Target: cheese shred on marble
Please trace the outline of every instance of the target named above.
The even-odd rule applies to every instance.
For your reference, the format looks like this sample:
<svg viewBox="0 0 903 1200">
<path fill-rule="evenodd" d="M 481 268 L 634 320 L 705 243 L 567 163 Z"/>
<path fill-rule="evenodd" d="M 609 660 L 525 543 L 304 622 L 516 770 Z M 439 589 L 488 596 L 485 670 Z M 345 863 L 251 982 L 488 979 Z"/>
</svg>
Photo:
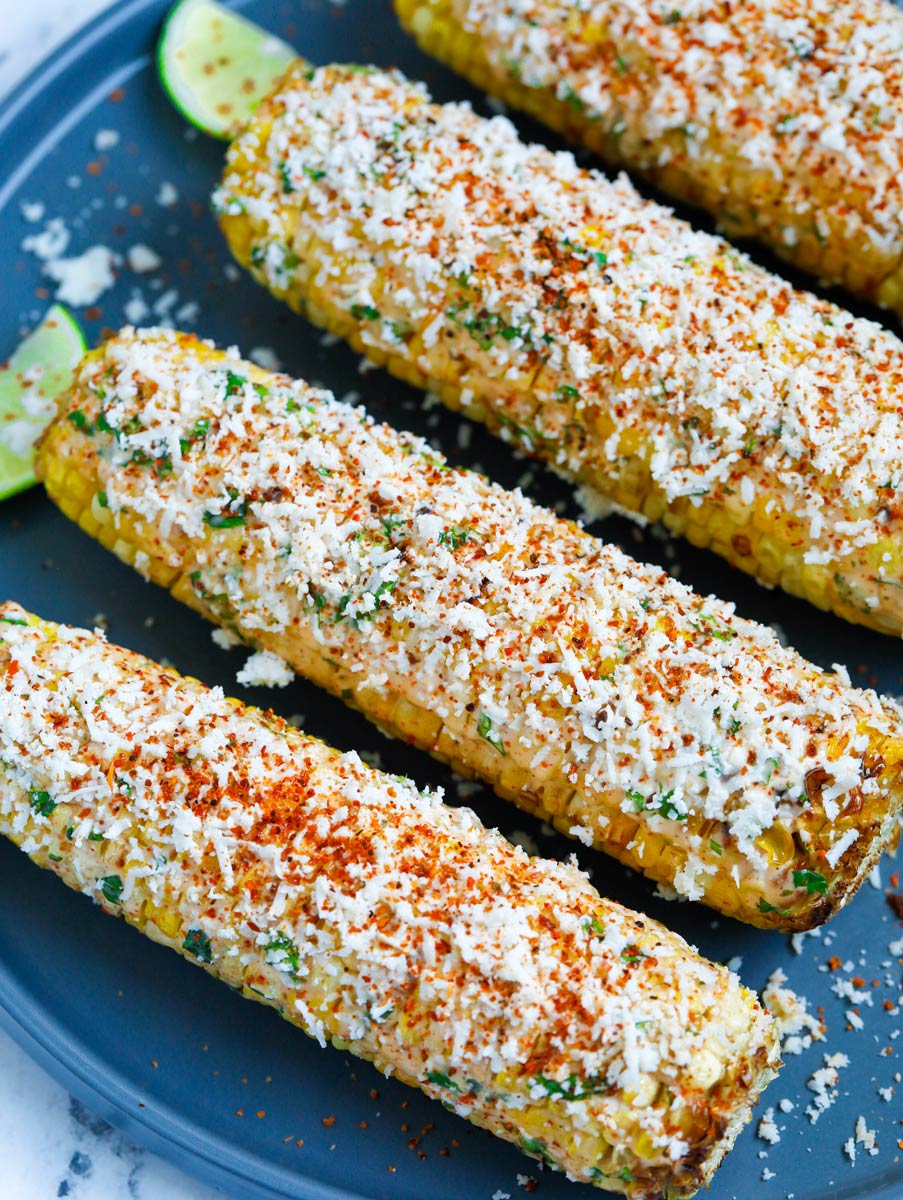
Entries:
<svg viewBox="0 0 903 1200">
<path fill-rule="evenodd" d="M 410 382 L 426 388 L 628 511 L 665 524 L 759 578 L 851 620 L 898 635 L 903 631 L 903 343 L 880 326 L 793 288 L 720 239 L 695 230 L 618 179 L 579 169 L 572 156 L 523 143 L 505 118 L 482 119 L 463 104 L 432 105 L 424 88 L 395 74 L 367 68 L 310 68 L 299 62 L 233 143 L 214 203 L 233 253 L 270 291 Z"/>
<path fill-rule="evenodd" d="M 735 975 L 707 961 L 656 922 L 603 899 L 575 867 L 527 856 L 464 809 L 451 809 L 406 779 L 382 774 L 254 709 L 105 641 L 102 634 L 52 625 L 9 603 L 0 606 L 0 831 L 72 887 L 259 1002 L 270 1004 L 315 1039 L 355 1053 L 570 1175 L 640 1200 L 689 1197 L 709 1178 L 779 1064 L 775 1024 Z"/>
<path fill-rule="evenodd" d="M 870 691 L 852 688 L 844 671 L 824 672 L 779 643 L 772 630 L 737 617 L 732 605 L 695 594 L 660 570 L 641 565 L 548 511 L 472 472 L 453 470 L 424 441 L 373 422 L 362 410 L 184 334 L 126 330 L 86 357 L 38 451 L 36 472 L 63 511 L 139 571 L 268 655 L 269 672 L 285 663 L 358 708 L 385 730 L 427 750 L 587 844 L 592 843 L 678 893 L 755 924 L 798 931 L 824 921 L 857 890 L 893 833 L 903 799 L 903 731 L 899 709 Z"/>
</svg>

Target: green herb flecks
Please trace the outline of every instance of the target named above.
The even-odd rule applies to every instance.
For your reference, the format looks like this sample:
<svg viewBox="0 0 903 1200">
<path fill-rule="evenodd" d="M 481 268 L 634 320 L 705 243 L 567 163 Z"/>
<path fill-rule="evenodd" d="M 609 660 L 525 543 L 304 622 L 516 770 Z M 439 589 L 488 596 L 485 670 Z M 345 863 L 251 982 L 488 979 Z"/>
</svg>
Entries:
<svg viewBox="0 0 903 1200">
<path fill-rule="evenodd" d="M 56 802 L 52 799 L 49 792 L 41 790 L 30 790 L 29 794 L 31 807 L 34 812 L 40 816 L 49 817 L 57 806 Z"/>
<path fill-rule="evenodd" d="M 300 965 L 300 953 L 295 943 L 285 933 L 279 932 L 265 945 L 266 960 L 269 964 L 288 975 L 293 979 L 297 979 Z"/>
<path fill-rule="evenodd" d="M 503 741 L 496 735 L 492 733 L 493 727 L 493 723 L 490 717 L 486 714 L 481 712 L 478 717 L 477 729 L 478 735 L 489 743 L 497 752 L 503 756 L 507 754 Z"/>
<path fill-rule="evenodd" d="M 380 315 L 380 311 L 371 305 L 353 304 L 350 309 L 350 313 L 353 318 L 357 320 L 366 320 L 370 321 L 379 319 Z"/>
<path fill-rule="evenodd" d="M 533 1085 L 541 1087 L 550 1097 L 558 1097 L 572 1101 L 584 1100 L 594 1095 L 603 1094 L 610 1090 L 610 1086 L 602 1077 L 592 1077 L 582 1080 L 574 1074 L 569 1075 L 567 1079 L 563 1081 L 555 1080 L 539 1073 L 531 1081 Z"/>
<path fill-rule="evenodd" d="M 67 419 L 72 423 L 74 427 L 87 436 L 93 436 L 94 428 L 88 420 L 84 412 L 80 410 L 73 410 L 67 414 Z"/>
<path fill-rule="evenodd" d="M 203 517 L 204 523 L 211 528 L 218 529 L 232 528 L 244 525 L 248 507 L 247 502 L 243 500 L 239 501 L 238 492 L 233 488 L 228 488 L 229 500 L 229 505 L 224 511 L 216 512 L 205 511 Z"/>
<path fill-rule="evenodd" d="M 111 904 L 117 905 L 121 904 L 122 894 L 124 885 L 120 876 L 116 875 L 112 875 L 103 878 L 99 881 L 102 894 L 107 901 Z"/>
<path fill-rule="evenodd" d="M 828 885 L 825 877 L 818 872 L 805 869 L 793 871 L 793 882 L 795 887 L 805 887 L 807 894 L 826 894 Z"/>
<path fill-rule="evenodd" d="M 182 949 L 196 957 L 201 963 L 211 964 L 213 960 L 212 944 L 206 933 L 198 929 L 190 929 L 182 944 Z"/>
<path fill-rule="evenodd" d="M 460 1094 L 460 1086 L 446 1074 L 441 1072 L 433 1071 L 429 1071 L 426 1077 L 428 1081 L 436 1085 L 450 1090 L 457 1094 Z"/>
<path fill-rule="evenodd" d="M 452 526 L 451 528 L 442 532 L 439 536 L 438 541 L 440 545 L 446 545 L 453 553 L 467 542 L 468 538 L 473 530 L 467 527 L 457 526 Z"/>
</svg>

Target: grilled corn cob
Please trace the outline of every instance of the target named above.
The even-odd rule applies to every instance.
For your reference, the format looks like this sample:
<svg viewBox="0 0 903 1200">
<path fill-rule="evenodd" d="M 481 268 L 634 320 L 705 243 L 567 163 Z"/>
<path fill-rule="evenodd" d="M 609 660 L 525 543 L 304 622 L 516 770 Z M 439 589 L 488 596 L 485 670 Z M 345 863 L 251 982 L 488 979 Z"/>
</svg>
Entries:
<svg viewBox="0 0 903 1200">
<path fill-rule="evenodd" d="M 676 934 L 601 897 L 577 869 L 527 855 L 484 827 L 469 810 L 451 810 L 407 780 L 379 773 L 261 713 L 88 633 L 42 622 L 14 604 L 0 605 L 0 831 L 71 886 L 255 999 L 271 1005 L 310 1035 L 368 1059 L 497 1134 L 584 1180 L 635 1198 L 688 1197 L 709 1177 L 779 1064 L 775 1023 L 732 973 L 701 958 Z"/>
<path fill-rule="evenodd" d="M 730 236 L 754 235 L 799 267 L 903 314 L 903 12 L 883 0 L 757 0 L 729 6 L 714 0 L 676 7 L 671 0 L 652 0 L 626 5 L 610 0 L 576 5 L 552 0 L 394 0 L 402 22 L 423 47 L 485 89 L 595 150 L 611 163 L 635 169 L 678 198 L 708 209 Z"/>
<path fill-rule="evenodd" d="M 714 237 L 696 231 L 619 182 L 577 169 L 571 156 L 523 145 L 505 119 L 483 120 L 461 105 L 433 106 L 423 89 L 394 74 L 332 67 L 313 71 L 298 64 L 230 149 L 224 182 L 214 199 L 236 257 L 276 294 L 414 384 L 433 386 L 450 406 L 467 412 L 632 513 L 658 520 L 759 578 L 859 623 L 897 634 L 903 630 L 903 343 L 879 327 L 793 289 Z"/>
<path fill-rule="evenodd" d="M 490 782 L 499 793 L 689 897 L 760 926 L 799 930 L 824 920 L 851 895 L 877 859 L 903 802 L 900 711 L 781 647 L 771 631 L 735 617 L 733 607 L 702 596 L 474 473 L 450 470 L 424 441 L 372 423 L 361 410 L 181 334 L 128 330 L 86 357 L 38 451 L 36 472 L 53 500 L 87 532 L 181 599 L 357 707 L 383 728 Z"/>
</svg>

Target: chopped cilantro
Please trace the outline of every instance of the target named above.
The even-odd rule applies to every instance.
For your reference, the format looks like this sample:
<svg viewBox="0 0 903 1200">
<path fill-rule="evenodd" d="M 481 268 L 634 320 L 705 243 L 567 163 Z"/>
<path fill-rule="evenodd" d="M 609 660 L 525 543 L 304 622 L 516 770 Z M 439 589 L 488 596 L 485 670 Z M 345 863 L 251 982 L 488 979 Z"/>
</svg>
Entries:
<svg viewBox="0 0 903 1200">
<path fill-rule="evenodd" d="M 555 397 L 562 403 L 568 400 L 579 398 L 580 393 L 578 389 L 570 385 L 563 385 L 555 390 Z"/>
<path fill-rule="evenodd" d="M 673 789 L 668 792 L 657 796 L 650 807 L 650 811 L 657 811 L 665 818 L 679 821 L 686 820 L 688 814 L 680 812 L 676 805 L 670 800 L 674 793 Z"/>
<path fill-rule="evenodd" d="M 789 910 L 780 908 L 772 905 L 763 898 L 760 898 L 758 902 L 758 911 L 764 914 L 775 913 L 781 916 L 789 916 Z"/>
<path fill-rule="evenodd" d="M 532 1083 L 543 1088 L 549 1096 L 559 1096 L 567 1100 L 581 1100 L 610 1090 L 606 1081 L 598 1076 L 590 1077 L 581 1081 L 575 1074 L 570 1074 L 565 1081 L 561 1082 L 539 1074 L 532 1079 Z"/>
<path fill-rule="evenodd" d="M 57 806 L 56 802 L 52 800 L 49 792 L 40 790 L 30 790 L 29 794 L 31 807 L 36 814 L 47 817 L 52 813 Z"/>
<path fill-rule="evenodd" d="M 539 1156 L 543 1161 L 553 1166 L 556 1166 L 555 1160 L 550 1154 L 543 1139 L 525 1137 L 521 1139 L 520 1146 L 527 1152 Z"/>
<path fill-rule="evenodd" d="M 202 963 L 211 964 L 213 960 L 212 946 L 209 937 L 202 931 L 198 929 L 190 929 L 182 944 L 182 949 L 193 955 Z"/>
<path fill-rule="evenodd" d="M 382 601 L 384 596 L 390 595 L 394 590 L 397 584 L 397 580 L 384 580 L 373 593 L 375 603 L 373 608 L 366 612 L 358 614 L 355 619 L 358 624 L 363 621 L 373 619 L 384 605 Z"/>
<path fill-rule="evenodd" d="M 91 830 L 88 835 L 88 840 L 91 841 L 99 842 L 103 841 L 105 836 L 103 831 L 99 831 Z"/>
<path fill-rule="evenodd" d="M 620 957 L 622 962 L 626 965 L 635 965 L 648 956 L 638 948 L 635 944 L 631 944 L 622 951 Z"/>
<path fill-rule="evenodd" d="M 216 513 L 205 511 L 203 515 L 204 523 L 211 528 L 218 529 L 231 528 L 244 525 L 247 512 L 247 504 L 243 501 L 235 510 Z"/>
<path fill-rule="evenodd" d="M 237 374 L 230 370 L 227 370 L 227 380 L 226 395 L 231 396 L 236 394 L 243 389 L 247 382 L 246 378 Z"/>
<path fill-rule="evenodd" d="M 618 1174 L 618 1179 L 623 1182 L 628 1183 L 634 1182 L 634 1177 L 628 1167 L 623 1167 Z"/>
<path fill-rule="evenodd" d="M 795 870 L 793 873 L 793 882 L 796 887 L 805 887 L 808 894 L 826 894 L 827 890 L 827 881 L 825 877 L 818 872 L 807 870 Z"/>
<path fill-rule="evenodd" d="M 646 807 L 646 799 L 640 792 L 634 789 L 627 789 L 625 793 L 626 797 L 632 801 L 636 812 L 642 812 Z"/>
<path fill-rule="evenodd" d="M 583 111 L 585 107 L 585 103 L 571 87 L 566 85 L 563 94 L 563 100 L 577 111 Z"/>
<path fill-rule="evenodd" d="M 605 936 L 605 927 L 599 921 L 597 917 L 593 916 L 590 920 L 584 922 L 583 927 L 584 931 L 594 933 L 600 936 Z"/>
<path fill-rule="evenodd" d="M 460 1093 L 460 1088 L 446 1073 L 432 1071 L 427 1073 L 427 1077 L 428 1081 L 437 1085 L 451 1090 L 456 1093 Z"/>
<path fill-rule="evenodd" d="M 294 978 L 298 977 L 300 962 L 300 954 L 297 946 L 285 933 L 279 932 L 266 944 L 266 959 L 269 964 L 284 972 Z"/>
<path fill-rule="evenodd" d="M 90 437 L 93 433 L 93 428 L 86 416 L 81 410 L 73 410 L 67 414 L 67 419 L 81 432 Z"/>
<path fill-rule="evenodd" d="M 378 320 L 380 316 L 379 310 L 370 305 L 353 304 L 350 309 L 350 313 L 353 318 L 357 320 Z"/>
<path fill-rule="evenodd" d="M 313 181 L 318 181 L 324 178 L 326 174 L 325 170 L 305 166 L 303 169 L 304 174 L 308 176 Z"/>
<path fill-rule="evenodd" d="M 27 621 L 15 618 L 7 617 L 2 617 L 0 620 L 8 624 L 18 626 L 27 627 Z"/>
<path fill-rule="evenodd" d="M 97 500 L 98 504 L 101 508 L 108 509 L 109 507 L 108 497 L 106 492 L 103 490 L 97 493 Z"/>
<path fill-rule="evenodd" d="M 497 736 L 492 734 L 493 723 L 490 717 L 486 714 L 481 712 L 478 718 L 477 731 L 480 736 L 496 749 L 498 753 L 504 756 L 507 754 L 503 741 Z"/>
<path fill-rule="evenodd" d="M 775 771 L 779 765 L 778 760 L 774 758 L 768 758 L 766 761 L 766 769 L 762 779 L 765 784 L 769 783 Z"/>
<path fill-rule="evenodd" d="M 183 455 L 187 454 L 195 442 L 203 442 L 208 434 L 210 422 L 208 418 L 197 421 L 185 438 L 180 438 L 180 447 Z"/>
<path fill-rule="evenodd" d="M 296 191 L 287 162 L 284 162 L 279 165 L 279 172 L 282 182 L 282 188 L 284 195 Z"/>
<path fill-rule="evenodd" d="M 439 544 L 448 546 L 452 552 L 456 551 L 461 546 L 468 540 L 469 535 L 473 532 L 470 528 L 458 526 L 452 526 L 451 528 L 442 532 L 439 536 L 438 540 Z"/>
<path fill-rule="evenodd" d="M 113 875 L 103 878 L 99 881 L 102 893 L 105 899 L 112 904 L 120 904 L 123 890 L 123 882 L 120 876 L 116 875 Z"/>
<path fill-rule="evenodd" d="M 390 542 L 396 529 L 406 524 L 406 518 L 392 514 L 381 518 L 381 523 L 387 540 Z"/>
</svg>

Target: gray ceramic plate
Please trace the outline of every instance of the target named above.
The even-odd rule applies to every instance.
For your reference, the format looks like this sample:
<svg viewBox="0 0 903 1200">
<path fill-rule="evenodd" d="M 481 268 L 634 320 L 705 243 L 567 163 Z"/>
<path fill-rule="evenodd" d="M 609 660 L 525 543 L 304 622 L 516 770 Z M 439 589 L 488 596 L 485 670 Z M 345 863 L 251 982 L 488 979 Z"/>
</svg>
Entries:
<svg viewBox="0 0 903 1200">
<path fill-rule="evenodd" d="M 410 1090 L 331 1049 L 323 1051 L 289 1026 L 112 920 L 5 844 L 0 847 L 0 1020 L 36 1058 L 97 1112 L 196 1174 L 240 1197 L 364 1197 L 368 1200 L 434 1200 L 438 1197 L 526 1196 L 517 1174 L 535 1177 L 544 1200 L 596 1195 L 552 1174 Z M 24 220 L 21 202 L 44 203 L 47 217 L 63 217 L 72 233 L 71 254 L 98 242 L 120 251 L 139 241 L 152 246 L 164 260 L 160 272 L 139 277 L 126 270 L 96 310 L 81 311 L 90 339 L 122 323 L 134 297 L 223 342 L 272 347 L 289 370 L 344 392 L 356 388 L 374 411 L 435 438 L 455 459 L 479 464 L 506 484 L 521 478 L 526 465 L 477 429 L 466 455 L 457 450 L 457 421 L 445 413 L 424 414 L 415 395 L 380 372 L 360 376 L 354 356 L 342 346 L 323 348 L 317 335 L 233 270 L 206 203 L 222 157 L 222 145 L 190 137 L 158 86 L 151 58 L 165 3 L 132 0 L 86 29 L 11 98 L 0 116 L 0 240 L 5 268 L 0 347 L 8 351 L 49 302 L 35 257 L 20 249 L 23 238 L 41 228 Z M 662 918 L 719 961 L 741 955 L 743 979 L 760 988 L 777 966 L 814 1005 L 823 1005 L 829 1040 L 790 1061 L 767 1101 L 789 1098 L 796 1108 L 778 1117 L 783 1139 L 771 1148 L 747 1128 L 711 1190 L 712 1200 L 822 1200 L 862 1196 L 898 1200 L 903 1196 L 903 1107 L 901 1017 L 881 1007 L 901 997 L 901 964 L 890 960 L 887 944 L 902 934 L 881 891 L 868 886 L 821 939 L 808 939 L 797 956 L 786 939 L 720 921 L 693 905 L 667 906 L 620 867 L 557 837 L 484 793 L 470 798 L 488 823 L 529 833 L 547 855 L 577 853 L 602 891 Z M 207 625 L 143 582 L 64 520 L 38 491 L 0 506 L 0 592 L 53 619 L 86 624 L 105 613 L 112 638 L 232 691 L 240 660 L 214 648 Z M 398 65 L 429 82 L 440 99 L 477 95 L 416 51 L 400 32 L 385 0 L 352 0 L 345 8 L 307 0 L 259 0 L 244 9 L 316 61 L 351 59 Z M 744 615 L 780 623 L 793 643 L 817 662 L 843 661 L 854 674 L 892 692 L 902 691 L 903 650 L 892 640 L 852 629 L 782 595 L 762 590 L 713 558 L 681 545 L 676 548 L 685 581 L 735 600 Z M 287 714 L 305 713 L 307 730 L 342 747 L 379 752 L 386 767 L 455 789 L 451 777 L 425 757 L 384 739 L 337 702 L 300 682 L 282 693 L 248 695 Z M 836 1102 L 813 1127 L 806 1118 L 807 1081 L 828 1052 L 848 1055 Z M 831 982 L 856 975 L 879 982 L 872 1006 L 860 1005 L 863 1030 L 846 1030 L 847 1002 L 831 993 Z M 675 550 L 612 519 L 601 531 L 642 558 L 664 562 Z M 860 1113 L 877 1135 L 880 1152 L 851 1164 L 840 1151 Z M 529 488 L 537 496 L 573 512 L 568 490 L 535 468 Z M 157 203 L 163 180 L 173 185 L 179 198 L 171 208 Z M 832 954 L 853 965 L 832 975 L 819 969 Z M 101 129 L 119 134 L 117 145 L 99 151 L 95 139 Z M 895 1089 L 885 1102 L 878 1088 Z"/>
</svg>

